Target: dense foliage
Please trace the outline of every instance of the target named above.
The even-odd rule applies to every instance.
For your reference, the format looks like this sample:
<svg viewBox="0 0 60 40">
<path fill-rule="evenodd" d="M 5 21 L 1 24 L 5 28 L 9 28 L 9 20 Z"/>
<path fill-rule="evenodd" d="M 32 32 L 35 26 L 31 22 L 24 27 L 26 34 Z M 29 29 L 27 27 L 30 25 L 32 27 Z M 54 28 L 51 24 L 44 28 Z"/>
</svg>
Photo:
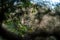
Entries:
<svg viewBox="0 0 60 40">
<path fill-rule="evenodd" d="M 18 0 L 20 1 L 16 0 L 1 0 L 0 3 L 1 4 L 3 5 L 0 5 L 0 15 L 1 13 L 0 18 L 1 22 L 0 20 L 0 27 L 1 25 L 0 30 L 2 30 L 0 31 L 2 35 L 4 34 L 4 37 L 1 37 L 0 36 L 0 40 L 6 39 L 7 40 L 7 39 L 11 40 L 9 39 L 10 37 L 9 38 L 10 35 L 15 34 L 13 37 L 10 38 L 14 38 L 16 39 L 14 40 L 16 40 L 17 37 L 17 40 L 20 40 L 19 38 L 21 38 L 21 40 L 55 40 L 59 40 L 60 38 L 59 39 L 60 35 L 59 32 L 60 34 L 60 4 L 56 4 L 56 7 L 53 9 L 51 9 L 44 4 L 44 3 L 41 5 L 34 4 L 30 3 L 30 0 Z M 7 36 L 4 33 L 4 30 L 8 30 L 6 31 L 5 32 L 7 32 L 9 36 Z M 16 2 L 17 2 L 15 6 L 14 3 Z M 17 35 L 16 38 L 15 37 L 14 36 Z M 5 35 L 6 37 L 8 38 L 5 38 Z M 42 6 L 43 5 L 45 6 Z M 3 33 L 2 31 L 3 30 Z"/>
</svg>

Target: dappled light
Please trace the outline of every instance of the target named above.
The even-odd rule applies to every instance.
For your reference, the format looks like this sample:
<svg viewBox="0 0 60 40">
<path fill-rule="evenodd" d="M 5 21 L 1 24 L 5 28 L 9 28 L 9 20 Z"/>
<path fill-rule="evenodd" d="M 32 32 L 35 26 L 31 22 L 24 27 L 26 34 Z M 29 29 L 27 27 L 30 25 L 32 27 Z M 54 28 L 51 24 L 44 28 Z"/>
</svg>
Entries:
<svg viewBox="0 0 60 40">
<path fill-rule="evenodd" d="M 2 0 L 4 1 L 0 0 L 0 40 L 60 40 L 60 0 Z"/>
</svg>

